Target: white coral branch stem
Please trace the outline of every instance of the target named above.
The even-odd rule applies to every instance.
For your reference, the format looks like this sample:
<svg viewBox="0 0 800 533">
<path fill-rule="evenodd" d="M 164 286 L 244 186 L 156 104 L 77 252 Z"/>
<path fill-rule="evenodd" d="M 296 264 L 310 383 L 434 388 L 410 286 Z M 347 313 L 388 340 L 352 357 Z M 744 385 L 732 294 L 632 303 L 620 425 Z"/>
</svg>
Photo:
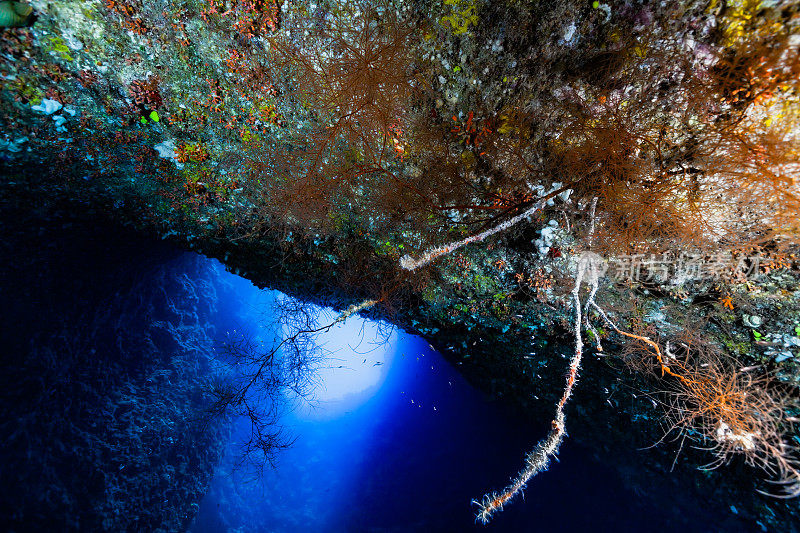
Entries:
<svg viewBox="0 0 800 533">
<path fill-rule="evenodd" d="M 585 256 L 579 261 L 575 284 L 572 292 L 575 315 L 574 327 L 575 343 L 575 350 L 570 362 L 566 383 L 562 396 L 557 404 L 550 430 L 547 435 L 526 457 L 526 466 L 509 485 L 499 493 L 488 493 L 479 501 L 473 500 L 478 506 L 476 520 L 486 524 L 495 513 L 499 511 L 518 494 L 522 492 L 529 480 L 549 467 L 551 457 L 557 454 L 566 432 L 564 408 L 571 395 L 572 391 L 577 380 L 583 352 L 581 303 L 580 298 L 580 288 L 584 280 L 584 276 L 588 271 L 587 282 L 592 289 L 587 305 L 591 304 L 597 291 L 598 282 L 597 267 L 593 256 Z"/>
<path fill-rule="evenodd" d="M 412 271 L 428 264 L 441 256 L 449 254 L 458 249 L 470 243 L 482 241 L 488 237 L 503 231 L 513 226 L 531 216 L 541 209 L 545 204 L 545 200 L 540 200 L 526 211 L 500 224 L 481 233 L 438 247 L 430 249 L 424 253 L 419 259 L 415 259 L 408 255 L 404 255 L 400 260 L 400 266 L 408 271 Z"/>
</svg>

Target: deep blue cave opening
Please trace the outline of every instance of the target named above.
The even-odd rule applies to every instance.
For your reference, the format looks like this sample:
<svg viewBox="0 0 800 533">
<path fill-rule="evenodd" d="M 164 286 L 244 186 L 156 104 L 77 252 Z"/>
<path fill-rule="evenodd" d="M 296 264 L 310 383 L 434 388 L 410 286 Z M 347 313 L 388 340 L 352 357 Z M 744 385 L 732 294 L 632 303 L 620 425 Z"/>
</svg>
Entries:
<svg viewBox="0 0 800 533">
<path fill-rule="evenodd" d="M 318 386 L 305 398 L 295 399 L 280 423 L 294 439 L 291 447 L 278 453 L 275 469 L 267 469 L 255 480 L 235 467 L 239 441 L 248 438 L 249 425 L 243 420 L 236 426 L 224 460 L 220 463 L 190 531 L 197 533 L 225 532 L 234 530 L 277 531 L 462 531 L 487 529 L 474 522 L 472 500 L 506 482 L 519 468 L 526 452 L 547 431 L 547 421 L 532 421 L 504 402 L 493 401 L 470 385 L 447 360 L 420 338 L 356 317 L 319 338 L 333 353 L 323 364 Z M 646 498 L 642 499 L 625 487 L 618 474 L 591 457 L 590 451 L 568 441 L 560 455 L 562 459 L 526 489 L 525 499 L 508 507 L 488 529 L 496 531 L 546 531 L 561 530 L 652 531 L 670 523 L 669 517 Z M 230 280 L 237 285 L 238 300 L 229 304 L 229 316 L 237 316 L 236 326 L 258 332 L 271 297 L 244 282 Z M 336 315 L 328 311 L 322 324 Z"/>
<path fill-rule="evenodd" d="M 701 530 L 713 530 L 718 523 L 698 509 L 698 517 L 678 516 L 662 503 L 668 495 L 634 493 L 617 471 L 603 464 L 594 451 L 567 440 L 556 464 L 530 484 L 523 500 L 514 502 L 488 526 L 475 525 L 470 500 L 505 484 L 521 467 L 524 455 L 546 431 L 549 420 L 533 420 L 510 405 L 487 397 L 468 383 L 455 367 L 423 340 L 387 326 L 354 317 L 320 338 L 332 355 L 318 364 L 317 384 L 303 398 L 287 394 L 279 423 L 293 443 L 275 454 L 275 465 L 253 479 L 249 470 L 234 468 L 250 427 L 240 420 L 206 420 L 208 379 L 219 377 L 219 344 L 233 329 L 268 339 L 273 300 L 278 296 L 226 271 L 217 261 L 143 238 L 128 230 L 68 218 L 33 219 L 7 209 L 1 218 L 6 237 L 1 250 L 9 260 L 0 282 L 4 303 L 2 397 L 3 459 L 0 469 L 0 509 L 11 531 L 63 530 L 235 532 L 466 531 L 669 531 L 689 522 Z M 321 322 L 334 315 L 323 309 Z"/>
</svg>

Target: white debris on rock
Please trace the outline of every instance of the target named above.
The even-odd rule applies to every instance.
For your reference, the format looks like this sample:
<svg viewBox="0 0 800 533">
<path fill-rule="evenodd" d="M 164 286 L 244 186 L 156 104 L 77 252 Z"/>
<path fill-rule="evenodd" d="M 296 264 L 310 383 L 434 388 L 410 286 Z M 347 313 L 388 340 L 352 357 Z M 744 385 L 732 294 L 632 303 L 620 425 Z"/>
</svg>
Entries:
<svg viewBox="0 0 800 533">
<path fill-rule="evenodd" d="M 84 46 L 82 42 L 77 38 L 76 38 L 72 29 L 67 29 L 69 30 L 62 31 L 62 37 L 69 48 L 75 51 L 81 50 Z"/>
<path fill-rule="evenodd" d="M 0 151 L 4 150 L 8 152 L 17 153 L 23 150 L 22 144 L 26 143 L 29 139 L 27 136 L 19 137 L 13 140 L 9 137 L 7 135 L 3 135 L 3 137 L 0 137 Z"/>
<path fill-rule="evenodd" d="M 563 38 L 565 44 L 571 44 L 575 36 L 576 31 L 576 27 L 573 21 L 566 29 Z"/>
<path fill-rule="evenodd" d="M 47 115 L 51 115 L 56 112 L 60 110 L 63 106 L 60 102 L 50 99 L 43 99 L 40 104 L 32 106 L 32 110 L 43 113 Z"/>
<path fill-rule="evenodd" d="M 741 448 L 747 451 L 751 451 L 755 449 L 756 446 L 755 441 L 757 434 L 749 432 L 738 434 L 733 432 L 729 425 L 721 420 L 716 430 L 716 440 L 721 443 L 732 443 Z"/>
<path fill-rule="evenodd" d="M 602 3 L 604 4 L 598 4 L 600 5 L 596 8 L 605 13 L 606 17 L 604 20 L 605 23 L 609 22 L 611 18 L 611 8 L 608 4 Z"/>
<path fill-rule="evenodd" d="M 540 256 L 544 257 L 548 254 L 552 246 L 558 238 L 561 231 L 559 227 L 558 222 L 554 220 L 550 220 L 547 226 L 543 227 L 541 231 L 541 237 L 535 240 L 534 243 Z"/>
<path fill-rule="evenodd" d="M 170 139 L 162 142 L 155 145 L 154 148 L 158 153 L 160 157 L 172 160 L 175 164 L 178 169 L 182 169 L 184 164 L 177 160 L 176 148 L 174 139 Z"/>
<path fill-rule="evenodd" d="M 66 119 L 64 116 L 60 115 L 54 115 L 52 118 L 55 123 L 56 127 L 56 131 L 63 133 L 67 131 L 64 125 L 66 123 Z"/>
</svg>

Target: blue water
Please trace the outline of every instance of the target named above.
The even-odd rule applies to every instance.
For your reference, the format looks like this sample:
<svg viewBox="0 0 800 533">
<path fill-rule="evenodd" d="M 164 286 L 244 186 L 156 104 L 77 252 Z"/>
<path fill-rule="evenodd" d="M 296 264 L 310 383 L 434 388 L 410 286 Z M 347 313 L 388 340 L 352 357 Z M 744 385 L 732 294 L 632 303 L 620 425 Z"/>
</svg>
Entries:
<svg viewBox="0 0 800 533">
<path fill-rule="evenodd" d="M 5 437 L 0 444 L 0 515 L 14 522 L 9 531 L 173 531 L 211 532 L 579 531 L 705 531 L 721 529 L 713 522 L 679 516 L 663 503 L 666 495 L 632 493 L 616 472 L 593 459 L 594 453 L 567 439 L 557 463 L 530 483 L 523 500 L 516 500 L 488 526 L 476 525 L 471 500 L 506 484 L 521 466 L 525 454 L 547 432 L 549 420 L 535 420 L 511 406 L 485 397 L 421 339 L 354 316 L 321 338 L 331 357 L 317 365 L 316 384 L 304 397 L 284 393 L 279 424 L 292 445 L 276 452 L 275 465 L 254 478 L 252 469 L 236 469 L 249 427 L 237 420 L 231 432 L 217 424 L 201 425 L 204 378 L 214 373 L 213 346 L 235 330 L 269 340 L 272 304 L 278 293 L 260 290 L 210 259 L 141 240 L 116 228 L 101 229 L 90 223 L 26 220 L 22 213 L 6 211 L 2 252 L 13 260 L 0 277 L 0 289 L 7 307 L 1 330 L 5 368 L 0 404 Z"/>
<path fill-rule="evenodd" d="M 587 452 L 568 442 L 560 453 L 563 460 L 533 482 L 522 499 L 509 506 L 488 528 L 474 524 L 472 500 L 488 490 L 501 488 L 520 467 L 525 454 L 547 430 L 547 421 L 532 421 L 509 406 L 488 400 L 423 340 L 396 330 L 387 335 L 385 329 L 355 316 L 320 339 L 332 353 L 329 361 L 321 365 L 320 384 L 312 391 L 313 405 L 301 399 L 289 403 L 295 406 L 282 417 L 281 426 L 295 439 L 291 447 L 278 453 L 276 465 L 253 482 L 249 474 L 233 468 L 240 453 L 239 442 L 248 436 L 249 424 L 238 424 L 225 460 L 218 470 L 191 529 L 193 533 L 244 531 L 296 532 L 383 531 L 566 531 L 652 531 L 668 525 L 669 520 L 653 520 L 662 514 L 658 508 L 640 504 L 612 471 L 589 459 Z M 243 304 L 236 312 L 238 327 L 258 332 L 271 296 L 232 279 Z"/>
</svg>

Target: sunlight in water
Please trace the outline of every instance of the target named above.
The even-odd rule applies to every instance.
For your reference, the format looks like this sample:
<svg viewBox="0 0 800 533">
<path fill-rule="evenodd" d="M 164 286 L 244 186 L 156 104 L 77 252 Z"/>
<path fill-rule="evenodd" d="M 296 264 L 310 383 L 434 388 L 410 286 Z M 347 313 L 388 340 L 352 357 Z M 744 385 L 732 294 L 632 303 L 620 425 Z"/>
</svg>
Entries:
<svg viewBox="0 0 800 533">
<path fill-rule="evenodd" d="M 309 397 L 303 401 L 295 414 L 298 418 L 315 419 L 336 417 L 354 410 L 369 400 L 378 390 L 388 374 L 397 342 L 397 335 L 395 331 L 387 332 L 385 326 L 353 316 L 343 323 L 333 327 L 330 331 L 320 335 L 318 341 L 329 355 L 317 365 L 314 380 L 316 384 Z M 338 315 L 327 309 L 320 313 L 320 324 L 331 323 Z"/>
</svg>

